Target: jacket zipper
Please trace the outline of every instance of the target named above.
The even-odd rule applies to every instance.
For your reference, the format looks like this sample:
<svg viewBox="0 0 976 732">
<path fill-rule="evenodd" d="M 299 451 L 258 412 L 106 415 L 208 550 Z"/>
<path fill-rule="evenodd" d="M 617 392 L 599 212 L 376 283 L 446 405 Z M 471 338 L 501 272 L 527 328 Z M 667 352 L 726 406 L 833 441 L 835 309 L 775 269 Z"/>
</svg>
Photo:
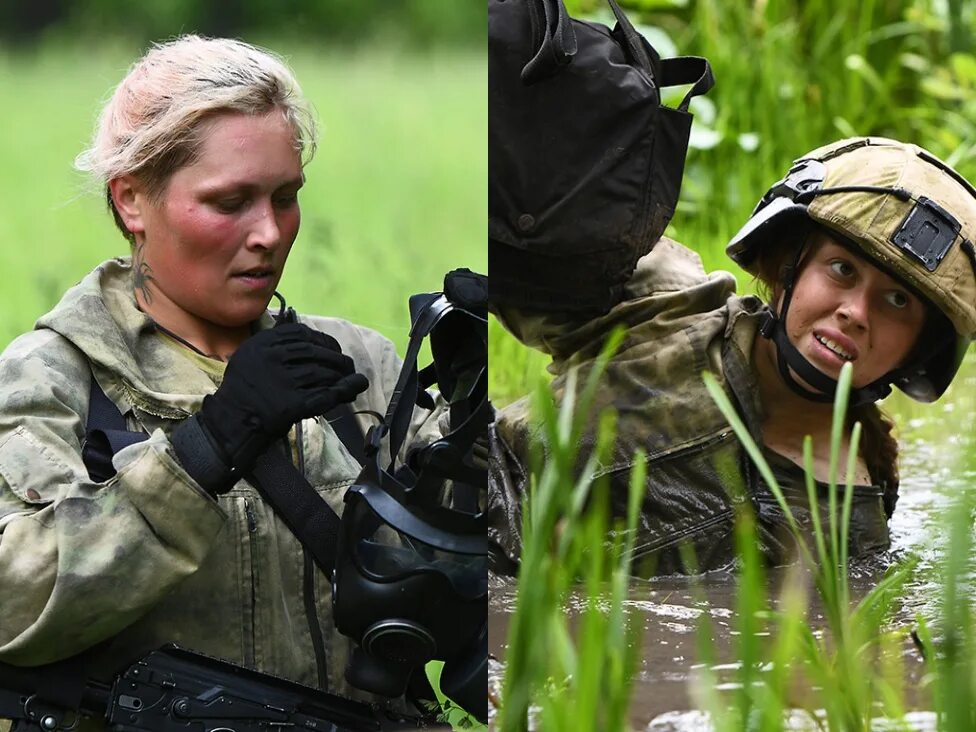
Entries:
<svg viewBox="0 0 976 732">
<path fill-rule="evenodd" d="M 682 457 L 699 452 L 703 451 L 717 444 L 726 440 L 729 436 L 734 434 L 732 430 L 726 430 L 702 442 L 684 447 L 674 451 L 649 457 L 647 462 L 648 466 L 660 462 L 669 461 L 675 458 Z"/>
<path fill-rule="evenodd" d="M 728 429 L 701 442 L 691 444 L 675 450 L 653 454 L 649 454 L 645 457 L 645 461 L 648 466 L 661 462 L 668 461 L 674 458 L 687 456 L 707 449 L 718 443 L 725 441 L 729 436 L 735 434 L 732 430 Z M 633 461 L 624 464 L 607 467 L 593 475 L 593 480 L 601 478 L 633 467 Z"/>
<path fill-rule="evenodd" d="M 244 505 L 247 524 L 249 532 L 254 534 L 256 531 L 256 523 L 249 500 L 244 497 Z"/>
<path fill-rule="evenodd" d="M 251 576 L 250 587 L 250 609 L 251 613 L 250 632 L 250 643 L 244 661 L 245 665 L 253 667 L 255 663 L 257 612 L 257 601 L 255 588 L 256 584 L 254 575 L 257 570 L 257 559 L 255 555 L 256 522 L 250 501 L 245 497 L 243 501 L 245 515 L 248 532 L 248 550 L 250 561 Z"/>
<path fill-rule="evenodd" d="M 306 617 L 316 664 L 316 673 L 319 685 L 322 690 L 328 690 L 328 659 L 324 643 L 322 629 L 318 615 L 315 598 L 315 580 L 316 568 L 309 549 L 303 545 L 303 598 Z M 305 467 L 302 423 L 298 422 L 295 427 L 296 433 L 296 452 L 299 471 L 304 475 Z"/>
</svg>

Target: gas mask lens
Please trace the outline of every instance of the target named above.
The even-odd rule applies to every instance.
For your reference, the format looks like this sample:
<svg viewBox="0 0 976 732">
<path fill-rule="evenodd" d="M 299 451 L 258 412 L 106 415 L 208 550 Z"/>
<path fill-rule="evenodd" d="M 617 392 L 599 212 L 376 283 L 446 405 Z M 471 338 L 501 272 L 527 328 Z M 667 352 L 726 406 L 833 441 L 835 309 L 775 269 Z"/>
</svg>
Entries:
<svg viewBox="0 0 976 732">
<path fill-rule="evenodd" d="M 357 502 L 354 538 L 352 549 L 353 560 L 363 574 L 378 582 L 390 582 L 404 579 L 412 575 L 425 574 L 438 575 L 446 579 L 456 594 L 466 599 L 483 598 L 487 592 L 487 554 L 464 554 L 439 548 L 388 524 L 364 501 Z M 428 526 L 428 532 L 438 531 Z"/>
</svg>

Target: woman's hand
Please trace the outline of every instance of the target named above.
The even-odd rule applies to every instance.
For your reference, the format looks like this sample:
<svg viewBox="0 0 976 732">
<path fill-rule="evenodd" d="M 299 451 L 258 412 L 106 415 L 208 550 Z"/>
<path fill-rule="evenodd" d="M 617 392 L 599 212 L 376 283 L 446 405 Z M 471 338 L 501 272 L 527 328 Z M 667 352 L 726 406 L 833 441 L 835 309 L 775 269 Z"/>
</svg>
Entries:
<svg viewBox="0 0 976 732">
<path fill-rule="evenodd" d="M 342 353 L 338 342 L 330 336 L 298 323 L 289 323 L 258 333 L 243 343 L 229 360 L 223 381 L 215 393 L 205 398 L 201 410 L 176 430 L 172 439 L 180 462 L 195 480 L 213 494 L 229 489 L 240 475 L 248 470 L 271 443 L 287 434 L 293 424 L 302 419 L 324 414 L 339 404 L 352 401 L 369 386 L 366 377 L 356 372 L 352 359 Z"/>
</svg>

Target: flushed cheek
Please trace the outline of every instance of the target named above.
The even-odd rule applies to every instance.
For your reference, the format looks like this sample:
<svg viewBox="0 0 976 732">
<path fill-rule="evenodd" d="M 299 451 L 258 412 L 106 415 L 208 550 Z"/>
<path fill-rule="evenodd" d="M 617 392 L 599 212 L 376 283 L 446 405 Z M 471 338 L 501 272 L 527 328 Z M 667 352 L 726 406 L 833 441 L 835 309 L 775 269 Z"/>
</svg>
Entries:
<svg viewBox="0 0 976 732">
<path fill-rule="evenodd" d="M 181 233 L 180 240 L 185 255 L 194 259 L 230 258 L 236 250 L 238 238 L 237 226 L 228 217 L 212 215 L 197 210 L 185 216 L 178 229 Z"/>
<path fill-rule="evenodd" d="M 150 254 L 150 259 L 160 285 L 173 296 L 195 300 L 201 297 L 211 297 L 228 285 L 226 275 L 235 254 L 233 227 L 213 216 L 187 214 L 179 221 L 171 222 L 171 237 Z"/>
</svg>

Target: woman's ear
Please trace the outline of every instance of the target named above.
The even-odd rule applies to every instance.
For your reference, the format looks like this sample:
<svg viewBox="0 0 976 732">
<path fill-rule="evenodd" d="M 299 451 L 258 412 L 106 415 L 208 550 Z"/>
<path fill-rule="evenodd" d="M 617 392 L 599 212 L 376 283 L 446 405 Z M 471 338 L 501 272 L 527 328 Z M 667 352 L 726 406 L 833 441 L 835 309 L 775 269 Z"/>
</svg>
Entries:
<svg viewBox="0 0 976 732">
<path fill-rule="evenodd" d="M 119 218 L 128 230 L 134 235 L 145 234 L 145 209 L 147 202 L 147 198 L 141 183 L 133 175 L 125 175 L 109 181 L 109 189 L 115 210 Z"/>
</svg>

